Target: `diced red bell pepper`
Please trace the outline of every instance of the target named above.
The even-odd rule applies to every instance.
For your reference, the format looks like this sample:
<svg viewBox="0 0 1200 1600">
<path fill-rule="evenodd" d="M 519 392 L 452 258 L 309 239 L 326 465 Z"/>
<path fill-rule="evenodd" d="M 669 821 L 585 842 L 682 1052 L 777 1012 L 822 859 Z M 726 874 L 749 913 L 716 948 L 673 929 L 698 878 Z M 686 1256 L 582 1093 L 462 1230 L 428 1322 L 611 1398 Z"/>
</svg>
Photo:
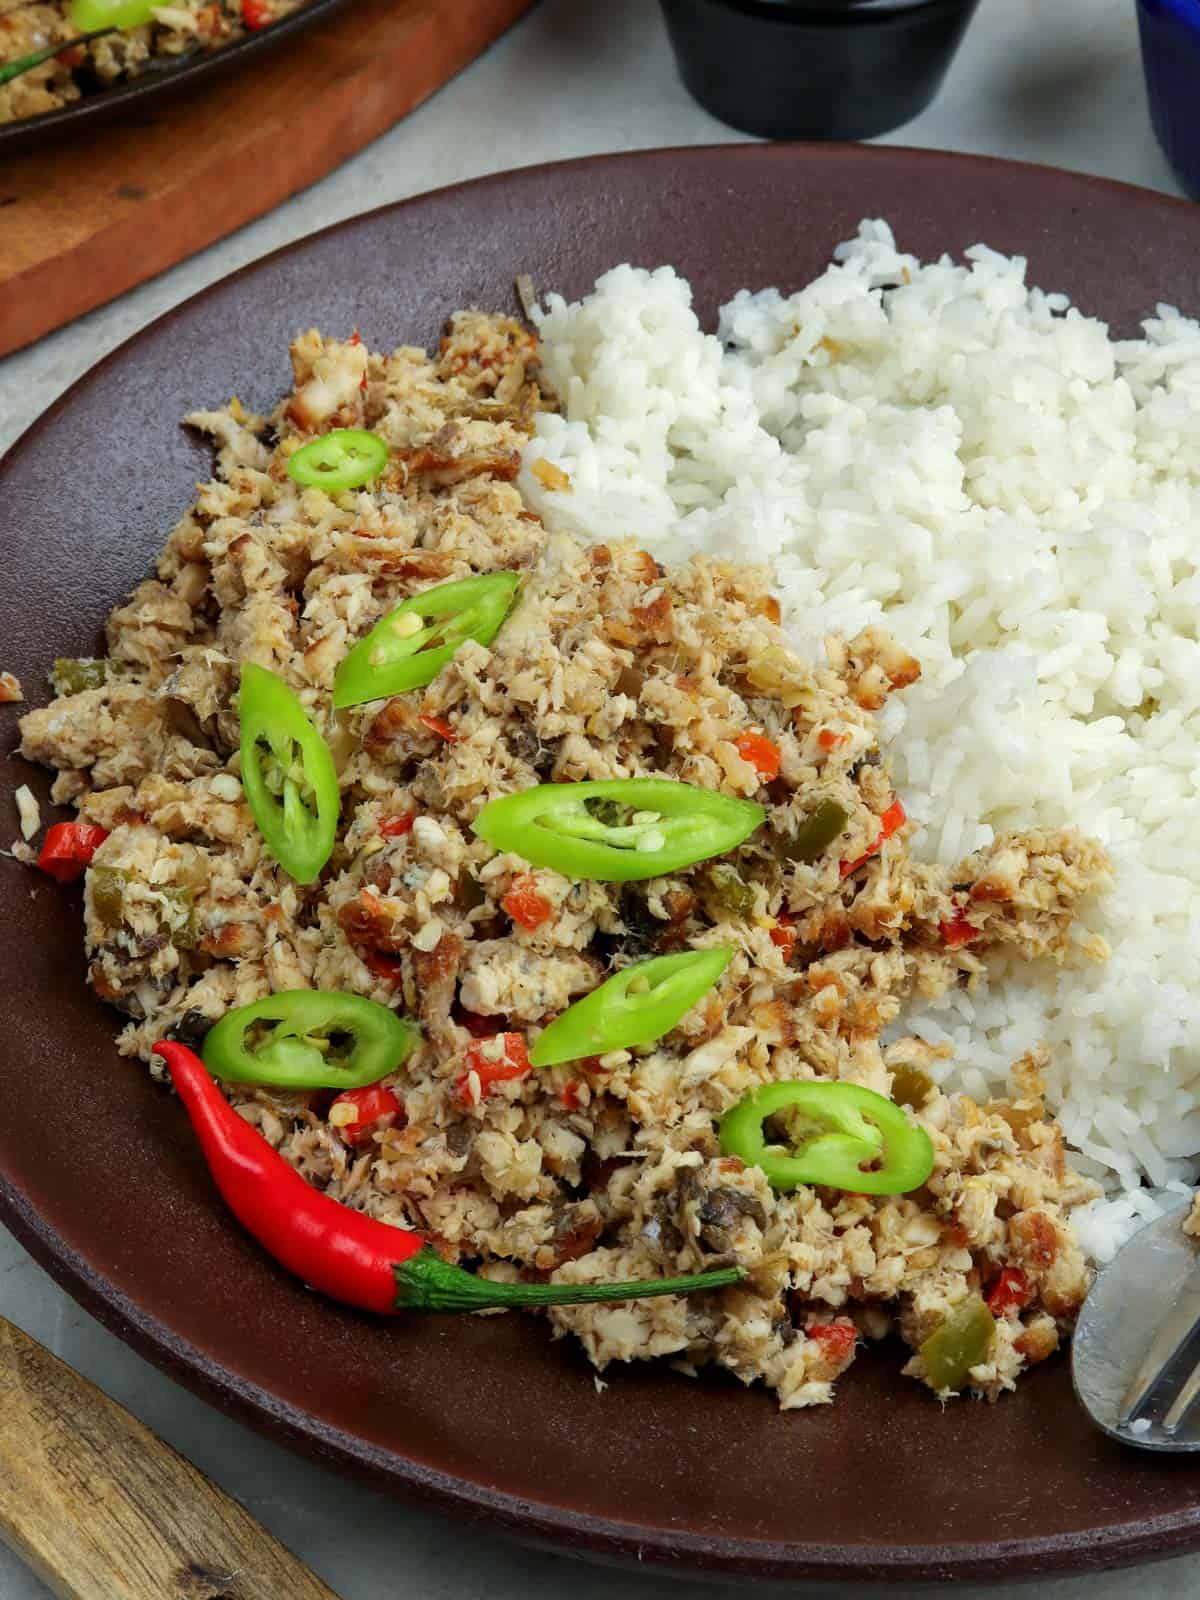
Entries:
<svg viewBox="0 0 1200 1600">
<path fill-rule="evenodd" d="M 888 839 L 902 827 L 907 819 L 903 804 L 898 798 L 894 798 L 892 805 L 884 812 L 881 818 L 881 834 L 880 843 Z"/>
<path fill-rule="evenodd" d="M 533 931 L 548 919 L 553 914 L 553 905 L 538 891 L 536 879 L 530 876 L 516 878 L 501 902 L 502 907 L 513 921 L 529 931 Z"/>
<path fill-rule="evenodd" d="M 849 734 L 840 733 L 828 728 L 823 728 L 818 732 L 817 741 L 820 747 L 827 752 L 831 751 L 847 741 Z"/>
<path fill-rule="evenodd" d="M 986 1303 L 993 1316 L 1000 1317 L 1012 1308 L 1022 1308 L 1031 1298 L 1032 1290 L 1027 1276 L 1021 1268 L 1006 1267 L 1002 1271 L 986 1297 Z"/>
<path fill-rule="evenodd" d="M 403 1116 L 403 1105 L 391 1089 L 376 1084 L 365 1087 L 346 1091 L 337 1095 L 330 1105 L 330 1121 L 337 1129 L 343 1140 L 354 1147 L 369 1141 L 382 1118 L 389 1116 Z M 339 1123 L 332 1117 L 333 1107 L 352 1105 L 358 1114 L 356 1120 L 346 1123 Z"/>
<path fill-rule="evenodd" d="M 420 715 L 417 720 L 425 728 L 447 742 L 457 742 L 458 736 L 452 726 L 444 719 L 436 716 Z"/>
<path fill-rule="evenodd" d="M 769 932 L 770 941 L 780 949 L 782 958 L 785 964 L 789 964 L 795 951 L 797 937 L 792 924 L 793 920 L 785 914 L 780 916 L 775 926 Z"/>
<path fill-rule="evenodd" d="M 470 1079 L 472 1072 L 478 1077 L 480 1097 L 485 1097 L 495 1084 L 524 1077 L 531 1069 L 526 1043 L 523 1035 L 516 1033 L 505 1033 L 474 1041 L 468 1048 L 466 1054 L 467 1071 L 458 1078 L 456 1085 L 460 1098 L 468 1103 L 472 1101 Z"/>
<path fill-rule="evenodd" d="M 981 930 L 969 922 L 961 908 L 955 910 L 954 917 L 939 922 L 939 931 L 945 944 L 950 947 L 964 946 L 980 935 Z"/>
<path fill-rule="evenodd" d="M 903 805 L 899 799 L 895 799 L 880 818 L 880 832 L 875 841 L 864 855 L 851 862 L 842 861 L 839 874 L 844 878 L 858 869 L 880 850 L 885 842 L 902 827 L 907 819 Z"/>
<path fill-rule="evenodd" d="M 846 1321 L 836 1321 L 812 1326 L 806 1329 L 807 1337 L 817 1342 L 827 1360 L 834 1364 L 843 1364 L 853 1351 L 858 1337 L 857 1329 L 853 1323 Z"/>
<path fill-rule="evenodd" d="M 417 815 L 416 811 L 386 818 L 381 822 L 379 831 L 382 836 L 392 838 L 407 835 L 412 829 Z"/>
<path fill-rule="evenodd" d="M 242 19 L 246 27 L 253 31 L 258 30 L 270 24 L 274 19 L 269 5 L 263 0 L 242 0 L 241 11 Z"/>
<path fill-rule="evenodd" d="M 563 1086 L 559 1093 L 559 1099 L 565 1108 L 572 1111 L 581 1108 L 581 1091 L 583 1084 L 578 1080 L 571 1080 Z"/>
<path fill-rule="evenodd" d="M 71 882 L 83 874 L 99 847 L 109 835 L 107 830 L 96 825 L 77 822 L 63 822 L 52 825 L 47 833 L 37 860 L 37 866 L 61 883 Z"/>
<path fill-rule="evenodd" d="M 375 977 L 397 986 L 402 980 L 403 966 L 399 957 L 374 950 L 359 950 L 359 957 Z"/>
<path fill-rule="evenodd" d="M 739 755 L 754 768 L 764 783 L 770 783 L 779 775 L 781 764 L 781 753 L 779 747 L 759 730 L 743 733 L 734 742 Z"/>
</svg>

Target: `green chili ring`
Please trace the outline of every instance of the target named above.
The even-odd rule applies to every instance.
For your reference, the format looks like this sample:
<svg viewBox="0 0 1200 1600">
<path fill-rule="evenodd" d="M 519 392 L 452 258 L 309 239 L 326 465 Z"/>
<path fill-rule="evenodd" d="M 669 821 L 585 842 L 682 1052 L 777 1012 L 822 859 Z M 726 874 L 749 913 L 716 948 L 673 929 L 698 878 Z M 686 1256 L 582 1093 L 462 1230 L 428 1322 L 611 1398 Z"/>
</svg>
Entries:
<svg viewBox="0 0 1200 1600">
<path fill-rule="evenodd" d="M 331 753 L 294 693 L 277 675 L 248 661 L 242 666 L 239 710 L 241 721 L 241 775 L 244 792 L 264 842 L 279 863 L 300 884 L 312 883 L 317 878 L 333 850 L 340 807 L 339 784 Z"/>
<path fill-rule="evenodd" d="M 332 703 L 339 709 L 406 692 L 429 683 L 446 666 L 467 638 L 488 646 L 497 634 L 512 605 L 521 579 L 516 573 L 499 572 L 446 583 L 413 595 L 382 619 L 350 650 L 337 669 Z"/>
<path fill-rule="evenodd" d="M 529 1056 L 533 1067 L 547 1066 L 621 1049 L 652 1044 L 669 1032 L 717 981 L 733 957 L 733 946 L 724 945 L 646 960 L 623 969 L 550 1023 L 538 1038 Z"/>
<path fill-rule="evenodd" d="M 885 1097 L 859 1085 L 827 1081 L 769 1083 L 748 1095 L 721 1118 L 720 1141 L 723 1153 L 760 1167 L 775 1190 L 788 1192 L 801 1185 L 815 1185 L 868 1194 L 901 1194 L 919 1188 L 933 1171 L 934 1151 L 927 1131 L 910 1121 L 904 1110 Z M 794 1108 L 806 1113 L 814 1125 L 813 1133 L 795 1153 L 767 1142 L 764 1122 L 771 1116 Z"/>
<path fill-rule="evenodd" d="M 201 1053 L 207 1070 L 224 1081 L 263 1084 L 286 1089 L 332 1088 L 341 1090 L 365 1087 L 387 1076 L 408 1056 L 419 1038 L 419 1028 L 384 1006 L 360 996 L 337 991 L 300 990 L 282 992 L 228 1012 L 207 1032 Z M 265 1031 L 260 1039 L 247 1038 L 261 1025 Z M 342 1054 L 342 1039 L 353 1041 L 348 1053 Z"/>
<path fill-rule="evenodd" d="M 668 779 L 627 779 L 565 784 L 545 784 L 490 802 L 475 820 L 472 831 L 499 850 L 515 853 L 534 865 L 558 870 L 570 878 L 615 882 L 640 880 L 668 874 L 733 849 L 757 829 L 766 817 L 763 806 Z M 624 806 L 634 814 L 629 824 L 603 822 L 586 808 L 588 803 L 608 800 Z"/>
<path fill-rule="evenodd" d="M 385 469 L 389 455 L 388 445 L 379 435 L 366 430 L 338 428 L 319 436 L 295 452 L 288 460 L 288 475 L 296 482 L 305 487 L 317 487 L 330 494 L 363 486 L 377 478 Z"/>
<path fill-rule="evenodd" d="M 70 0 L 68 11 L 71 22 L 82 32 L 116 29 L 126 30 L 146 25 L 153 21 L 153 14 L 157 0 Z"/>
</svg>

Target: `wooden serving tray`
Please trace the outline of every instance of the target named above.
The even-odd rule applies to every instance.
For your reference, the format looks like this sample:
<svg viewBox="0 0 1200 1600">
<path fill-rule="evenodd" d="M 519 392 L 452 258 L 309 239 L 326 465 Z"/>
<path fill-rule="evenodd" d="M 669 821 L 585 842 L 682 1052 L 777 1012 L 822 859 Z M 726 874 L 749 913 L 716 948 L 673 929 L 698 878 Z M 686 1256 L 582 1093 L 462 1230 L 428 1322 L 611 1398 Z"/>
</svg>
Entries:
<svg viewBox="0 0 1200 1600">
<path fill-rule="evenodd" d="M 96 129 L 82 148 L 65 137 L 0 162 L 0 355 L 11 352 L 119 295 L 228 234 L 320 178 L 397 122 L 472 60 L 533 4 L 533 0 L 358 0 L 255 64 L 163 101 L 150 115 L 140 111 Z"/>
</svg>

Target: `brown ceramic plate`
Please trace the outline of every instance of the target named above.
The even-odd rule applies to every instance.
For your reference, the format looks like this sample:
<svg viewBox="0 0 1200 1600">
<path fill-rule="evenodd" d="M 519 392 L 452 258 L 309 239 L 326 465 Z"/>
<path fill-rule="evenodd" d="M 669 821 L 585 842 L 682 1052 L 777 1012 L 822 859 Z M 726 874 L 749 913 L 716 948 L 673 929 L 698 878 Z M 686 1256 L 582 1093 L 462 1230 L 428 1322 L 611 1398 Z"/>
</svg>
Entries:
<svg viewBox="0 0 1200 1600">
<path fill-rule="evenodd" d="M 172 60 L 156 61 L 136 78 L 114 87 L 90 93 L 66 107 L 0 126 L 0 158 L 43 146 L 51 138 L 90 136 L 102 122 L 120 113 L 146 117 L 160 112 L 173 95 L 207 82 L 222 72 L 250 64 L 345 4 L 347 0 L 309 0 L 305 6 L 267 28 L 249 34 L 217 50 L 193 52 Z"/>
<path fill-rule="evenodd" d="M 1092 1568 L 1200 1546 L 1200 1463 L 1122 1451 L 1083 1419 L 1062 1360 L 1037 1370 L 995 1408 L 966 1402 L 943 1409 L 913 1383 L 897 1381 L 895 1351 L 858 1362 L 833 1407 L 782 1416 L 765 1394 L 722 1380 L 691 1382 L 654 1366 L 613 1372 L 603 1395 L 577 1352 L 530 1318 L 380 1322 L 336 1308 L 277 1270 L 221 1209 L 178 1105 L 113 1048 L 115 1020 L 85 989 L 77 894 L 0 861 L 0 1050 L 0 1215 L 56 1278 L 102 1321 L 193 1390 L 313 1455 L 487 1524 L 591 1554 L 758 1576 L 848 1578 L 987 1577 Z M 144 574 L 210 458 L 177 424 L 187 409 L 237 395 L 265 410 L 286 386 L 288 337 L 312 324 L 384 347 L 434 339 L 449 311 L 464 304 L 510 307 L 515 273 L 576 296 L 614 262 L 675 263 L 691 278 L 704 321 L 738 285 L 801 286 L 864 215 L 890 215 L 905 247 L 929 255 L 980 240 L 1029 255 L 1031 276 L 1127 329 L 1159 299 L 1199 310 L 1200 210 L 1144 191 L 1030 167 L 896 148 L 741 146 L 612 157 L 503 175 L 385 209 L 297 244 L 195 297 L 117 351 L 70 390 L 0 464 L 2 668 L 18 671 L 36 701 L 53 655 L 90 653 L 107 610 Z M 0 770 L 0 818 L 11 828 L 13 786 L 45 779 L 14 759 Z M 16 714 L 3 708 L 0 741 L 11 749 Z"/>
</svg>

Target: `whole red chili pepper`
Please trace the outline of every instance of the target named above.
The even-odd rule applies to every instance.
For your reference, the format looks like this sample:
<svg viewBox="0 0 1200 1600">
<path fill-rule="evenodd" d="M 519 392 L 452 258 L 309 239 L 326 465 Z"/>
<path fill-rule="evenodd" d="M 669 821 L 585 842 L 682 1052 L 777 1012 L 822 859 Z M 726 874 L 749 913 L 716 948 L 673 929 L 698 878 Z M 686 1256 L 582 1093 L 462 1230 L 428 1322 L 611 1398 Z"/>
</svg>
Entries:
<svg viewBox="0 0 1200 1600">
<path fill-rule="evenodd" d="M 179 1042 L 158 1042 L 153 1050 L 165 1060 L 219 1190 L 239 1221 L 277 1261 L 316 1290 L 356 1307 L 385 1314 L 401 1310 L 455 1311 L 619 1301 L 721 1287 L 740 1280 L 741 1269 L 730 1268 L 666 1279 L 600 1284 L 541 1284 L 490 1282 L 441 1259 L 420 1234 L 383 1223 L 350 1209 L 310 1186 L 232 1107 L 197 1055 Z"/>
</svg>

